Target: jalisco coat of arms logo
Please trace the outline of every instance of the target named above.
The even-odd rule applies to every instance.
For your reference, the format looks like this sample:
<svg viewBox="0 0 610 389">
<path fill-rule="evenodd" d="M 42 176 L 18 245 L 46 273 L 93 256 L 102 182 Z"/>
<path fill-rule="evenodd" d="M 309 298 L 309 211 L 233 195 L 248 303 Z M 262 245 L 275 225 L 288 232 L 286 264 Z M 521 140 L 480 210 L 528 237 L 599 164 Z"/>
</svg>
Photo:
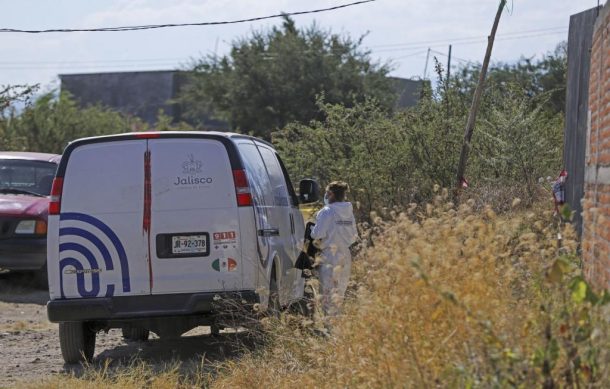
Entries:
<svg viewBox="0 0 610 389">
<path fill-rule="evenodd" d="M 202 172 L 202 168 L 203 164 L 200 160 L 196 160 L 193 154 L 189 154 L 188 159 L 184 162 L 182 163 L 183 173 L 186 174 L 193 174 Z"/>
</svg>

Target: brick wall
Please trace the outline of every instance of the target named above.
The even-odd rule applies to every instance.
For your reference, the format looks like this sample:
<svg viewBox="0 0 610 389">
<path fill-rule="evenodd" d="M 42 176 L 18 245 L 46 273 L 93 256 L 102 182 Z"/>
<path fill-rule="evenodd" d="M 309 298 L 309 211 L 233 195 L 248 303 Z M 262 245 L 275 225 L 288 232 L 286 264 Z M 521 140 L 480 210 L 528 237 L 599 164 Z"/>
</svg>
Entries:
<svg viewBox="0 0 610 389">
<path fill-rule="evenodd" d="M 593 35 L 589 84 L 589 127 L 587 133 L 587 148 L 585 166 L 585 195 L 583 201 L 583 234 L 582 245 L 584 269 L 586 277 L 598 288 L 610 288 L 610 35 L 610 1 L 601 9 L 596 21 Z"/>
</svg>

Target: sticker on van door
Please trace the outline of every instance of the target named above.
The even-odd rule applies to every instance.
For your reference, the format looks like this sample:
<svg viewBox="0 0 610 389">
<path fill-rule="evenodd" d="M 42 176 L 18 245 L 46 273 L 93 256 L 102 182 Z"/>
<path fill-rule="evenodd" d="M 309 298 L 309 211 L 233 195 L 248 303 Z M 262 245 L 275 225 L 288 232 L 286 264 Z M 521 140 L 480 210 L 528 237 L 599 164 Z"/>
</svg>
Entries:
<svg viewBox="0 0 610 389">
<path fill-rule="evenodd" d="M 214 242 L 217 243 L 236 243 L 236 232 L 234 231 L 229 231 L 225 232 L 216 232 L 213 234 Z"/>
<path fill-rule="evenodd" d="M 213 239 L 214 249 L 217 250 L 237 249 L 237 233 L 234 231 L 228 231 L 226 232 L 217 232 L 213 233 Z"/>
<path fill-rule="evenodd" d="M 232 258 L 219 258 L 212 262 L 212 268 L 217 271 L 220 272 L 229 272 L 235 270 L 237 267 L 237 262 Z"/>
<path fill-rule="evenodd" d="M 61 213 L 60 218 L 60 225 L 59 234 L 61 242 L 59 246 L 60 286 L 61 297 L 65 299 L 64 288 L 64 275 L 75 275 L 78 293 L 82 297 L 96 297 L 100 296 L 101 285 L 105 275 L 109 272 L 115 270 L 115 265 L 120 274 L 122 291 L 126 293 L 131 291 L 129 272 L 129 266 L 125 250 L 120 240 L 111 228 L 100 220 L 92 216 L 80 213 Z M 115 287 L 114 283 L 107 282 L 103 296 L 110 297 L 114 295 Z M 85 276 L 91 277 L 90 288 L 86 288 Z M 104 241 L 110 241 L 110 245 L 105 244 Z"/>
</svg>

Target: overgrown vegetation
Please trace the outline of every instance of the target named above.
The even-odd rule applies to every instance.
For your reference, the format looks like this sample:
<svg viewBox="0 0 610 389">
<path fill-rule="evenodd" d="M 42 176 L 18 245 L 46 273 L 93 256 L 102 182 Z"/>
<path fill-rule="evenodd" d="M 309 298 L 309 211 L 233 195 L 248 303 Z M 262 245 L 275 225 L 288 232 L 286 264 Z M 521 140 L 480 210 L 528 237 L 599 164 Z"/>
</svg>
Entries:
<svg viewBox="0 0 610 389">
<path fill-rule="evenodd" d="M 470 92 L 462 89 L 474 72 L 447 80 L 442 79 L 442 68 L 437 64 L 439 79 L 436 90 L 426 90 L 417 106 L 402 112 L 391 113 L 371 99 L 351 107 L 318 102 L 324 121 L 311 121 L 308 125 L 293 123 L 273 134 L 273 141 L 280 151 L 290 172 L 294 175 L 307 175 L 318 178 L 323 184 L 338 177 L 349 182 L 352 187 L 351 199 L 359 203 L 361 216 L 367 217 L 370 211 L 429 199 L 432 186 L 452 187 L 470 101 Z M 563 115 L 548 108 L 552 90 L 542 90 L 537 93 L 530 93 L 530 88 L 516 82 L 494 82 L 493 76 L 486 89 L 473 140 L 473 150 L 467 171 L 467 177 L 476 193 L 494 193 L 493 188 L 510 192 L 510 196 L 481 197 L 485 203 L 492 202 L 498 208 L 506 209 L 513 197 L 520 197 L 529 205 L 539 196 L 538 178 L 554 175 L 560 170 L 563 133 Z"/>
<path fill-rule="evenodd" d="M 79 138 L 128 132 L 150 130 L 149 126 L 139 118 L 128 116 L 99 105 L 80 108 L 77 103 L 68 93 L 61 93 L 58 97 L 51 92 L 38 97 L 34 102 L 30 101 L 33 88 L 9 88 L 0 94 L 0 144 L 2 150 L 47 152 L 61 154 L 66 145 L 71 141 Z M 172 124 L 169 117 L 160 113 L 154 128 L 158 130 L 184 129 L 188 130 L 193 128 L 183 123 Z M 19 114 L 15 108 L 15 102 L 22 102 L 26 104 Z"/>
<path fill-rule="evenodd" d="M 322 116 L 315 102 L 318 95 L 323 95 L 326 102 L 350 107 L 369 96 L 377 98 L 382 105 L 388 108 L 393 106 L 396 98 L 391 81 L 387 76 L 389 69 L 388 65 L 378 64 L 371 59 L 368 51 L 362 48 L 362 38 L 356 40 L 327 31 L 314 24 L 307 28 L 297 28 L 293 19 L 285 16 L 282 26 L 263 31 L 255 31 L 249 36 L 235 41 L 228 56 L 218 57 L 210 55 L 197 61 L 193 68 L 193 79 L 184 90 L 179 100 L 183 106 L 187 117 L 194 120 L 210 111 L 228 122 L 233 130 L 268 138 L 271 132 L 293 122 L 306 123 Z"/>
<path fill-rule="evenodd" d="M 57 376 L 35 386 L 60 387 L 190 387 L 444 387 L 609 387 L 608 294 L 594 292 L 581 276 L 574 229 L 559 222 L 539 201 L 548 198 L 548 191 L 538 179 L 554 175 L 561 169 L 563 91 L 565 76 L 565 52 L 560 48 L 540 61 L 523 60 L 514 65 L 499 65 L 491 69 L 473 139 L 473 148 L 466 176 L 471 186 L 463 192 L 464 204 L 450 204 L 448 193 L 437 188 L 452 187 L 477 68 L 467 66 L 447 81 L 437 62 L 438 84 L 425 89 L 417 106 L 402 112 L 390 111 L 386 93 L 372 93 L 366 80 L 355 93 L 324 70 L 347 67 L 350 75 L 371 71 L 371 83 L 384 88 L 385 67 L 367 67 L 368 55 L 359 51 L 359 44 L 316 29 L 298 30 L 288 18 L 282 27 L 237 43 L 229 58 L 202 60 L 197 69 L 202 77 L 190 92 L 197 102 L 202 93 L 213 97 L 194 110 L 213 104 L 236 128 L 266 136 L 275 128 L 272 138 L 293 178 L 312 176 L 324 184 L 339 178 L 351 184 L 350 199 L 356 203 L 364 244 L 354 263 L 354 276 L 344 314 L 333 323 L 331 337 L 315 336 L 316 321 L 287 314 L 280 321 L 269 323 L 265 345 L 241 356 L 185 375 L 173 366 L 160 373 L 142 363 L 113 371 L 91 367 L 82 378 Z M 60 152 L 68 141 L 78 137 L 145 129 L 143 123 L 96 106 L 80 110 L 68 96 L 44 96 L 19 114 L 5 109 L 10 98 L 24 98 L 29 92 L 17 90 L 1 103 L 0 140 L 6 149 Z M 159 129 L 173 128 L 167 118 L 160 117 Z M 293 56 L 311 47 L 316 48 L 311 56 Z M 300 95 L 286 100 L 286 91 Z M 275 60 L 261 62 L 261 54 Z"/>
<path fill-rule="evenodd" d="M 81 387 L 89 385 L 112 387 L 137 387 L 145 383 L 152 388 L 207 386 L 217 388 L 253 387 L 526 387 L 607 387 L 610 383 L 609 367 L 608 294 L 594 292 L 582 278 L 575 253 L 577 244 L 572 226 L 560 224 L 545 208 L 521 209 L 524 205 L 515 199 L 512 212 L 499 216 L 489 208 L 481 212 L 474 211 L 475 204 L 471 200 L 457 208 L 448 202 L 448 191 L 440 191 L 431 204 L 422 208 L 414 204 L 403 212 L 390 211 L 383 215 L 372 215 L 373 224 L 365 232 L 374 231 L 372 244 L 362 250 L 354 262 L 354 273 L 344 314 L 336 319 L 328 337 L 316 335 L 314 321 L 284 313 L 280 321 L 268 323 L 266 345 L 245 353 L 238 359 L 225 361 L 185 375 L 176 366 L 157 373 L 143 363 L 115 371 L 91 368 L 83 378 L 54 377 L 36 387 Z M 559 231 L 563 239 L 556 239 Z"/>
<path fill-rule="evenodd" d="M 526 211 L 499 218 L 490 208 L 479 214 L 472 211 L 473 201 L 456 208 L 446 202 L 446 191 L 419 213 L 415 205 L 405 213 L 388 215 L 392 221 L 387 223 L 374 215 L 375 227 L 385 231 L 357 260 L 351 301 L 344 315 L 336 323 L 329 341 L 309 337 L 286 321 L 274 347 L 239 362 L 214 382 L 214 387 L 236 387 L 244 385 L 290 387 L 509 387 L 575 387 L 608 385 L 607 354 L 608 337 L 606 313 L 607 294 L 596 295 L 581 277 L 575 253 L 577 243 L 571 226 L 559 227 L 548 211 Z M 563 239 L 560 243 L 556 238 L 557 231 L 562 231 Z"/>
</svg>

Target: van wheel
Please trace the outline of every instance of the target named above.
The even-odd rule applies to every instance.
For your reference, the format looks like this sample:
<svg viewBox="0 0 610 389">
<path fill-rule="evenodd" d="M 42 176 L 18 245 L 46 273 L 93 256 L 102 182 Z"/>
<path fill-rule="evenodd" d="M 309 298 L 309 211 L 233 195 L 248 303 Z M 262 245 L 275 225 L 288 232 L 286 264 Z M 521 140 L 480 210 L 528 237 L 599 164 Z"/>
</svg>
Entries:
<svg viewBox="0 0 610 389">
<path fill-rule="evenodd" d="M 149 336 L 149 330 L 142 327 L 129 327 L 125 328 L 122 328 L 122 332 L 123 338 L 127 341 L 142 342 L 148 340 Z"/>
<path fill-rule="evenodd" d="M 90 328 L 89 324 L 84 322 L 61 322 L 59 325 L 59 335 L 61 352 L 64 360 L 67 364 L 71 364 L 84 361 L 91 362 L 93 358 L 95 346 L 96 332 Z"/>
<path fill-rule="evenodd" d="M 269 317 L 280 318 L 280 313 L 281 307 L 279 297 L 279 292 L 277 284 L 276 279 L 275 271 L 272 271 L 269 290 L 269 299 L 267 311 Z"/>
<path fill-rule="evenodd" d="M 301 316 L 308 317 L 313 317 L 313 310 L 309 308 L 311 304 L 311 300 L 304 297 L 292 303 L 289 308 L 291 313 Z"/>
</svg>

